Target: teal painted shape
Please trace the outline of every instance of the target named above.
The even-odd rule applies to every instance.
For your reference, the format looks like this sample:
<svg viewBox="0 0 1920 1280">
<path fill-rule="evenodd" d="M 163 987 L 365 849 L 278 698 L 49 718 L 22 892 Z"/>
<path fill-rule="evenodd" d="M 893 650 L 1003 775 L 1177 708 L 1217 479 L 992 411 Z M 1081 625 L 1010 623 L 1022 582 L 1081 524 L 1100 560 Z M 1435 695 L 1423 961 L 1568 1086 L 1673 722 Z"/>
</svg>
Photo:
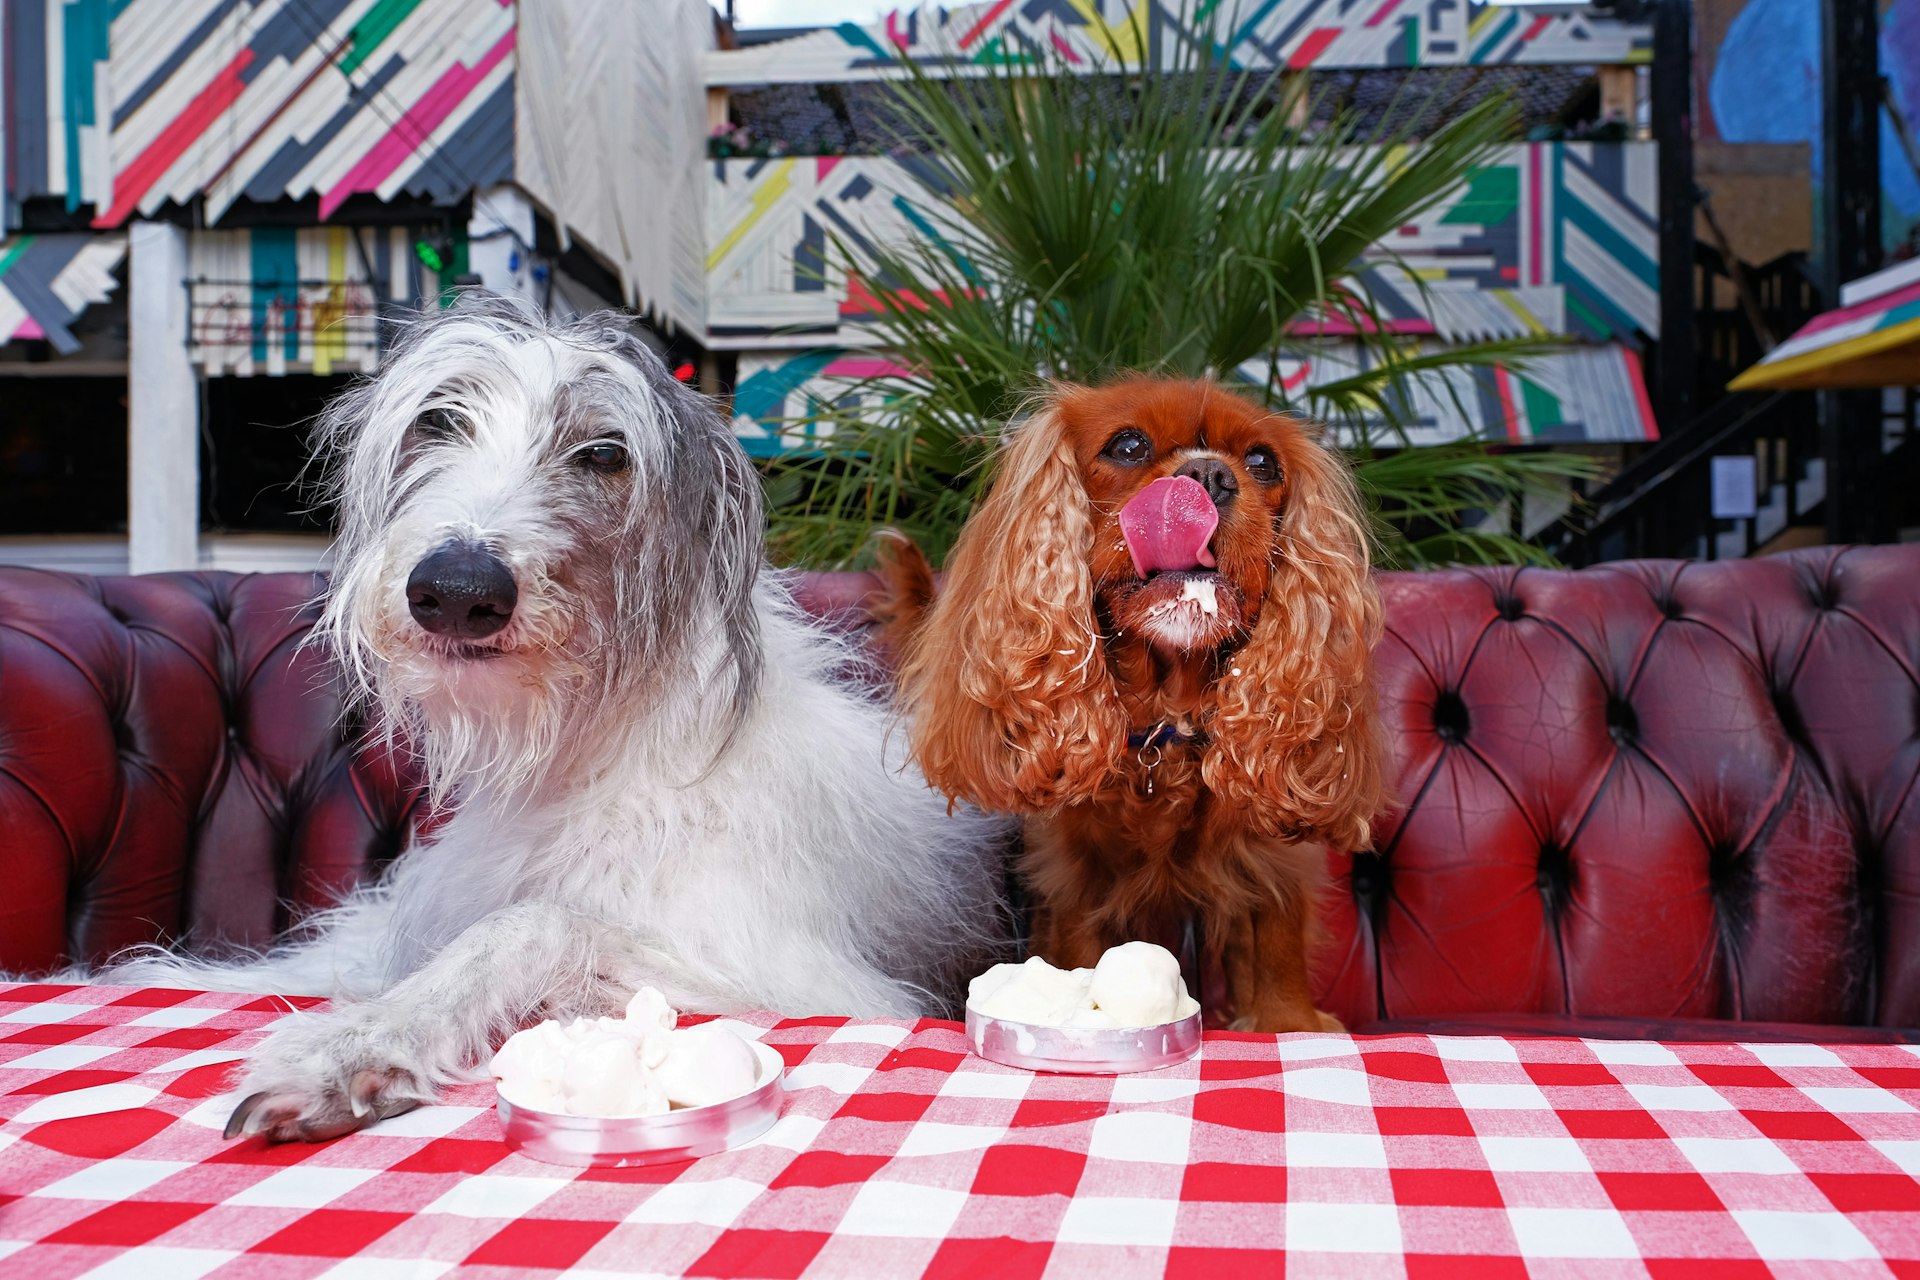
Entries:
<svg viewBox="0 0 1920 1280">
<path fill-rule="evenodd" d="M 1887 329 L 1908 322 L 1920 316 L 1920 299 L 1916 299 L 1900 305 L 1887 312 L 1879 324 L 1874 327 L 1876 331 Z"/>
<path fill-rule="evenodd" d="M 1230 43 L 1237 45 L 1247 40 L 1263 19 L 1278 6 L 1281 0 L 1263 0 L 1257 6 L 1251 16 L 1247 17 L 1232 37 Z"/>
<path fill-rule="evenodd" d="M 95 113 L 94 65 L 109 60 L 109 27 L 112 18 L 128 0 L 68 0 L 62 11 L 64 128 L 66 159 L 66 209 L 72 213 L 82 202 L 80 129 L 98 124 Z"/>
<path fill-rule="evenodd" d="M 870 36 L 860 25 L 852 22 L 842 22 L 835 30 L 848 45 L 868 50 L 875 56 L 884 60 L 892 60 L 893 56 Z"/>
<path fill-rule="evenodd" d="M 1470 62 L 1475 65 L 1484 64 L 1512 33 L 1519 23 L 1521 17 L 1516 11 L 1498 26 L 1495 32 L 1470 58 Z"/>
<path fill-rule="evenodd" d="M 1564 197 L 1559 203 L 1558 212 L 1565 221 L 1583 231 L 1608 255 L 1649 288 L 1657 291 L 1659 274 L 1657 263 L 1635 247 L 1596 211 L 1570 197 Z"/>
<path fill-rule="evenodd" d="M 735 416 L 744 415 L 759 423 L 773 434 L 765 439 L 745 438 L 741 443 L 753 456 L 768 456 L 782 452 L 777 434 L 785 418 L 785 405 L 789 396 L 818 374 L 841 353 L 836 350 L 817 350 L 803 353 L 776 367 L 752 374 L 735 388 L 733 404 Z"/>
<path fill-rule="evenodd" d="M 896 195 L 892 202 L 895 208 L 924 236 L 934 243 L 962 272 L 970 283 L 978 283 L 980 276 L 970 260 L 951 244 L 925 216 L 904 196 Z"/>
<path fill-rule="evenodd" d="M 1598 316 L 1618 334 L 1629 335 L 1641 330 L 1640 322 L 1616 305 L 1609 296 L 1593 282 L 1580 273 L 1569 267 L 1564 270 L 1564 282 L 1567 289 L 1570 308 L 1577 303 Z M 1614 336 L 1603 331 L 1598 335 L 1603 339 Z"/>
<path fill-rule="evenodd" d="M 1467 178 L 1468 185 L 1459 202 L 1439 220 L 1442 225 L 1472 224 L 1495 225 L 1504 221 L 1513 214 L 1518 205 L 1520 190 L 1520 175 L 1517 163 L 1485 167 L 1472 171 Z"/>
<path fill-rule="evenodd" d="M 292 228 L 255 228 L 250 232 L 253 360 L 263 362 L 268 358 L 267 321 L 270 310 L 278 305 L 283 325 L 283 354 L 290 360 L 298 358 L 299 328 L 294 306 L 297 296 L 298 263 L 296 231 Z"/>
</svg>

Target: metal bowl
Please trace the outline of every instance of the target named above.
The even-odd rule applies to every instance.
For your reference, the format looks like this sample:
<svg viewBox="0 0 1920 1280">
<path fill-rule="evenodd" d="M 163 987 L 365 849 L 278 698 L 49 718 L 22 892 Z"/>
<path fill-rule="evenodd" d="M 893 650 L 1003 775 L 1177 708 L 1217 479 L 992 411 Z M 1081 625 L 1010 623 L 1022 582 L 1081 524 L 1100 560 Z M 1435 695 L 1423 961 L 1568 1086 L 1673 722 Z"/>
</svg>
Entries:
<svg viewBox="0 0 1920 1280">
<path fill-rule="evenodd" d="M 1199 1012 L 1172 1022 L 1144 1028 L 1074 1028 L 1036 1025 L 982 1015 L 969 1006 L 966 1012 L 966 1030 L 974 1053 L 989 1061 L 1038 1072 L 1069 1074 L 1122 1074 L 1155 1070 L 1183 1063 L 1197 1053 L 1201 1042 L 1202 1020 Z"/>
<path fill-rule="evenodd" d="M 507 1145 L 530 1157 L 547 1163 L 570 1166 L 623 1167 L 688 1161 L 745 1144 L 766 1132 L 779 1116 L 784 1096 L 782 1057 L 769 1046 L 749 1040 L 759 1065 L 756 1086 L 746 1094 L 716 1103 L 639 1117 L 594 1117 L 552 1113 L 512 1104 L 505 1096 L 498 1096 L 497 1107 Z"/>
</svg>

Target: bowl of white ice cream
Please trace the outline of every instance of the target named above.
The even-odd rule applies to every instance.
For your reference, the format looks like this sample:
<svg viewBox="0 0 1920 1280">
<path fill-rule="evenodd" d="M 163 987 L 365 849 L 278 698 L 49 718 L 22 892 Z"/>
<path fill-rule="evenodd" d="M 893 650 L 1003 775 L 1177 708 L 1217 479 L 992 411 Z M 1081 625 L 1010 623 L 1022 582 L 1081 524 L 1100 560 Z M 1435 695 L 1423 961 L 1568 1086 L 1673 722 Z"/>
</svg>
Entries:
<svg viewBox="0 0 1920 1280">
<path fill-rule="evenodd" d="M 562 1165 L 619 1167 L 691 1160 L 749 1142 L 766 1131 L 778 1117 L 783 1099 L 783 1060 L 774 1049 L 742 1036 L 725 1023 L 678 1028 L 678 1015 L 655 989 L 645 987 L 629 1001 L 624 1018 L 549 1020 L 511 1036 L 492 1060 L 502 1127 L 508 1145 L 540 1161 Z"/>
<path fill-rule="evenodd" d="M 1040 1072 L 1072 1074 L 1119 1074 L 1155 1070 L 1184 1062 L 1198 1051 L 1201 1039 L 1201 1008 L 1187 991 L 1174 955 L 1161 946 L 1136 940 L 1108 949 L 1094 967 L 1062 971 L 1036 956 L 1021 964 L 999 964 L 971 981 L 966 1009 L 967 1034 L 974 1053 L 989 1061 Z"/>
</svg>

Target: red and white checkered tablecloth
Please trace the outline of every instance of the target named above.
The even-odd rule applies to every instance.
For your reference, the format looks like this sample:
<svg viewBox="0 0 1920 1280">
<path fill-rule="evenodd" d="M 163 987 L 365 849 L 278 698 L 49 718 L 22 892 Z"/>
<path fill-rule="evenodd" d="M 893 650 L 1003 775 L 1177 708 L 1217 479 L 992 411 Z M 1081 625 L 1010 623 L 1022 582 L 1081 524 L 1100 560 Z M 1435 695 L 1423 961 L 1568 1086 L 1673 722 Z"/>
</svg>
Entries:
<svg viewBox="0 0 1920 1280">
<path fill-rule="evenodd" d="M 0 1274 L 12 1276 L 429 1278 L 447 1274 L 566 1273 L 573 1276 L 892 1277 L 1371 1276 L 1920 1276 L 1920 1054 L 1904 1046 L 1701 1045 L 1475 1038 L 1209 1035 L 1200 1059 L 1168 1071 L 1119 1079 L 1034 1076 L 972 1059 L 955 1024 L 747 1019 L 787 1059 L 789 1096 L 782 1120 L 757 1144 L 686 1165 L 623 1170 L 566 1170 L 507 1152 L 484 1085 L 328 1145 L 223 1142 L 228 1070 L 287 1005 L 250 996 L 61 986 L 0 986 Z"/>
</svg>

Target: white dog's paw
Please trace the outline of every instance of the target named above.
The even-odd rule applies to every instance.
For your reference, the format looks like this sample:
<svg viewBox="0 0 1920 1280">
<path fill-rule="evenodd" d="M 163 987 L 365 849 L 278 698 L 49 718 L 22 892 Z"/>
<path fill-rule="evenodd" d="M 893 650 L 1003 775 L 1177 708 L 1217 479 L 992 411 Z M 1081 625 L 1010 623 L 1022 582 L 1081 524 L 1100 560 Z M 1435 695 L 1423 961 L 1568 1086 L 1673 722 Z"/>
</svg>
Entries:
<svg viewBox="0 0 1920 1280">
<path fill-rule="evenodd" d="M 352 1007 L 302 1019 L 274 1033 L 260 1046 L 241 1080 L 245 1095 L 227 1122 L 224 1136 L 259 1135 L 271 1141 L 325 1142 L 432 1100 L 436 1093 L 421 1070 L 401 1064 L 414 1057 L 371 1006 Z"/>
</svg>

